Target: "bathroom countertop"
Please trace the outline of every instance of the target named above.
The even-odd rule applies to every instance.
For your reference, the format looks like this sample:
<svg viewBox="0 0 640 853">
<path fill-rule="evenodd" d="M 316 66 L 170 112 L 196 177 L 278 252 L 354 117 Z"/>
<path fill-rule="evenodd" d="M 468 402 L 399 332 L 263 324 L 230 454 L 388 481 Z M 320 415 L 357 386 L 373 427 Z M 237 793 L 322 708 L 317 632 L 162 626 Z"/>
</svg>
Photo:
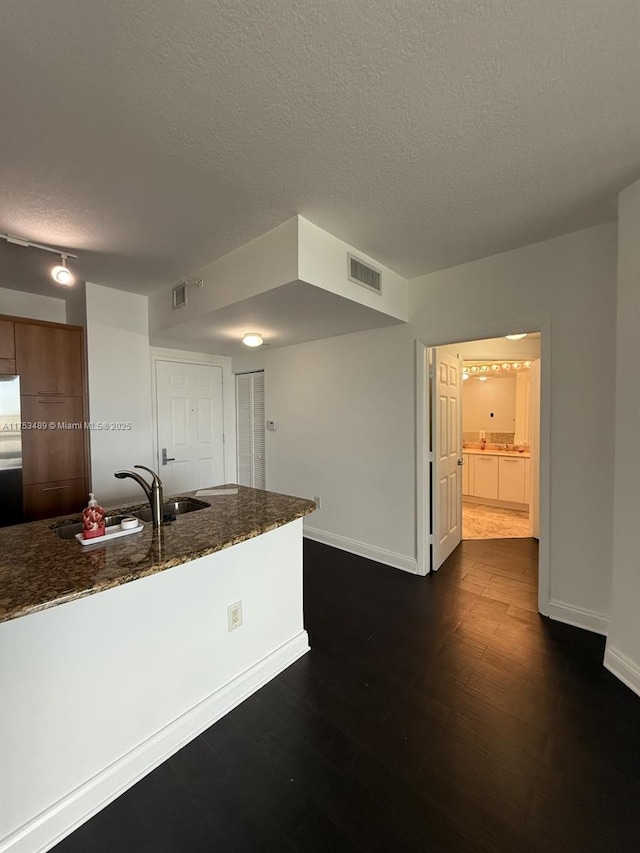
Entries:
<svg viewBox="0 0 640 853">
<path fill-rule="evenodd" d="M 74 539 L 60 539 L 52 529 L 64 522 L 80 521 L 79 514 L 0 528 L 0 623 L 112 588 L 219 551 L 274 529 L 313 512 L 316 507 L 311 500 L 230 484 L 211 488 L 237 489 L 237 493 L 217 496 L 203 496 L 197 499 L 211 505 L 200 510 L 181 515 L 174 521 L 155 529 L 146 521 L 143 532 L 89 546 L 82 546 Z M 147 505 L 140 504 L 108 511 L 112 513 L 125 514 Z M 197 492 L 186 492 L 179 497 L 195 497 Z M 175 496 L 166 496 L 165 501 L 172 500 Z"/>
<path fill-rule="evenodd" d="M 467 453 L 481 455 L 503 456 L 525 458 L 530 458 L 530 451 L 525 451 L 521 452 L 517 451 L 491 449 L 471 448 L 463 447 L 463 453 Z"/>
</svg>

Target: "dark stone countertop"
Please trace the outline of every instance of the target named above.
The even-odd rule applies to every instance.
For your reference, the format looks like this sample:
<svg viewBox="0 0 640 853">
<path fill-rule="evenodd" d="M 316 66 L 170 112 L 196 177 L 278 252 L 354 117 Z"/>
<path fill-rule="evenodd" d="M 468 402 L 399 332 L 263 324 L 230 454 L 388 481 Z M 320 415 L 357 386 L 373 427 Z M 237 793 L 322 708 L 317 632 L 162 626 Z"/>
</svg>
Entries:
<svg viewBox="0 0 640 853">
<path fill-rule="evenodd" d="M 181 515 L 174 521 L 154 530 L 150 522 L 146 522 L 143 532 L 84 547 L 74 539 L 60 539 L 52 528 L 64 521 L 79 521 L 79 516 L 51 519 L 0 528 L 0 623 L 112 588 L 219 551 L 274 529 L 313 512 L 316 504 L 309 500 L 231 484 L 211 488 L 237 489 L 237 494 L 201 497 L 210 507 Z M 126 514 L 146 504 L 109 510 L 110 514 Z M 195 497 L 196 492 L 187 492 L 179 497 Z M 167 495 L 165 501 L 175 498 Z"/>
</svg>

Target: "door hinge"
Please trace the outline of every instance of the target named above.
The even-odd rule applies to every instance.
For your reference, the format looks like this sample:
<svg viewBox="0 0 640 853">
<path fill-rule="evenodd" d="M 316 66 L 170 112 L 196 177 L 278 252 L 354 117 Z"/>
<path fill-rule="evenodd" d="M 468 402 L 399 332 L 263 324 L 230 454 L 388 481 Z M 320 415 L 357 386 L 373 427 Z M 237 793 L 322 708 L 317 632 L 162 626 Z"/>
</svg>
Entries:
<svg viewBox="0 0 640 853">
<path fill-rule="evenodd" d="M 431 546 L 434 545 L 434 536 L 433 534 L 429 534 L 427 544 Z"/>
<path fill-rule="evenodd" d="M 435 460 L 433 451 L 430 451 L 428 454 L 427 459 L 428 457 L 428 462 L 433 463 Z"/>
</svg>

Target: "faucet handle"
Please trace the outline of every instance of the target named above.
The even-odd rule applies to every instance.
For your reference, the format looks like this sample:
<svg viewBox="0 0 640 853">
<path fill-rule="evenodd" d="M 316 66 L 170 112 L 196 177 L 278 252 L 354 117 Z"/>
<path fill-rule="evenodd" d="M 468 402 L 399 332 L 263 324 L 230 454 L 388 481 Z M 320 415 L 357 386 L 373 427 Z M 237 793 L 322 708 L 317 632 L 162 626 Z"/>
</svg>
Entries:
<svg viewBox="0 0 640 853">
<path fill-rule="evenodd" d="M 151 469 L 146 466 L 142 465 L 134 465 L 134 468 L 142 469 L 148 472 L 152 475 L 153 479 L 153 484 L 158 486 L 162 489 L 162 482 L 158 474 Z"/>
</svg>

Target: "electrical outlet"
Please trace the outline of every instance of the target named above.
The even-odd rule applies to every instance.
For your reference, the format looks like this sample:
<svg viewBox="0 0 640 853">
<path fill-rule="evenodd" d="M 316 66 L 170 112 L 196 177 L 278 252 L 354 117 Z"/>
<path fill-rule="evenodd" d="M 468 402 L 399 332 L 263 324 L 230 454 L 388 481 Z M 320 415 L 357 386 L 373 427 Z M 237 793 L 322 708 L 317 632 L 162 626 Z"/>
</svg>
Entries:
<svg viewBox="0 0 640 853">
<path fill-rule="evenodd" d="M 242 601 L 238 601 L 228 607 L 227 611 L 228 619 L 228 631 L 230 632 L 236 629 L 242 625 Z"/>
<path fill-rule="evenodd" d="M 313 499 L 316 505 L 316 508 L 319 509 L 321 508 L 321 497 L 319 496 L 314 496 L 314 499 Z"/>
</svg>

